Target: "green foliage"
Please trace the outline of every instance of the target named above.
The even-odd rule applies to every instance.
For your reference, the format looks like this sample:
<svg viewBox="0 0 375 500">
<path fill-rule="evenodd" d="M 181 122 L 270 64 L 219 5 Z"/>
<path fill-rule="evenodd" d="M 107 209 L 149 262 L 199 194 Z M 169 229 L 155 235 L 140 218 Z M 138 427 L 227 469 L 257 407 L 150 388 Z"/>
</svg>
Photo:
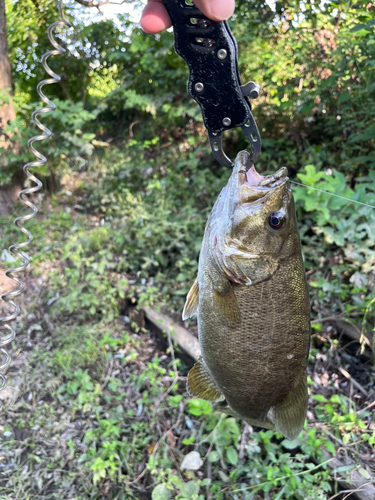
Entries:
<svg viewBox="0 0 375 500">
<path fill-rule="evenodd" d="M 353 443 L 358 442 L 362 437 L 363 429 L 367 428 L 364 419 L 366 419 L 367 415 L 358 417 L 355 407 L 350 400 L 341 396 L 335 394 L 328 401 L 324 396 L 320 395 L 313 396 L 314 400 L 320 403 L 315 406 L 315 412 L 318 419 L 325 422 L 329 422 L 330 427 L 341 437 L 344 444 Z"/>
<path fill-rule="evenodd" d="M 97 339 L 100 334 L 101 329 L 93 325 L 85 326 L 75 325 L 70 327 L 67 333 L 65 326 L 57 328 L 58 337 L 57 348 L 52 358 L 52 362 L 67 375 L 71 373 L 76 366 L 87 367 L 95 365 L 97 362 L 100 366 L 105 356 L 105 352 L 98 343 Z"/>
<path fill-rule="evenodd" d="M 210 414 L 213 411 L 209 402 L 201 399 L 192 399 L 188 401 L 188 412 L 193 415 L 198 416 Z"/>
<path fill-rule="evenodd" d="M 204 500 L 205 498 L 204 494 L 200 494 L 202 488 L 210 484 L 210 479 L 198 480 L 192 480 L 185 482 L 175 475 L 170 475 L 167 483 L 160 484 L 155 487 L 152 492 L 152 500 L 168 500 L 172 498 L 179 500 Z"/>
<path fill-rule="evenodd" d="M 350 188 L 343 174 L 333 169 L 326 171 L 319 171 L 312 165 L 307 165 L 303 171 L 297 175 L 299 181 L 312 188 L 292 186 L 297 209 L 304 218 L 301 233 L 307 269 L 315 269 L 325 263 L 329 266 L 314 273 L 314 279 L 309 282 L 317 299 L 330 304 L 330 309 L 343 310 L 342 302 L 351 297 L 352 303 L 346 307 L 349 312 L 353 307 L 360 308 L 364 312 L 373 295 L 373 285 L 371 277 L 375 270 L 374 230 L 375 224 L 375 210 L 369 206 L 359 205 L 348 200 L 354 200 L 369 205 L 375 206 L 375 177 L 372 171 L 365 177 L 358 178 L 354 189 Z M 327 250 L 334 255 L 327 264 L 326 257 Z M 340 195 L 340 197 L 333 196 L 329 193 Z"/>
<path fill-rule="evenodd" d="M 240 15 L 234 19 L 234 29 L 239 43 L 240 69 L 245 81 L 251 79 L 262 83 L 263 91 L 257 102 L 255 113 L 266 141 L 263 154 L 259 160 L 267 168 L 275 169 L 281 163 L 295 170 L 305 163 L 314 163 L 324 168 L 335 168 L 353 175 L 364 172 L 374 163 L 372 129 L 375 109 L 372 103 L 375 90 L 375 82 L 372 62 L 374 57 L 374 9 L 366 1 L 356 2 L 327 2 L 312 6 L 309 2 L 278 1 L 275 13 L 266 6 L 249 8 L 253 2 L 241 2 Z"/>
<path fill-rule="evenodd" d="M 85 132 L 99 113 L 100 107 L 89 112 L 83 108 L 80 103 L 75 104 L 68 101 L 62 101 L 55 99 L 56 110 L 40 118 L 44 125 L 54 132 L 52 137 L 43 144 L 43 152 L 48 158 L 48 163 L 40 167 L 34 168 L 33 171 L 37 176 L 46 181 L 51 190 L 58 188 L 62 176 L 71 169 L 81 171 L 88 168 L 90 160 L 94 154 L 96 149 L 107 147 L 107 143 L 95 139 L 96 133 Z M 8 185 L 15 172 L 19 171 L 20 165 L 31 160 L 30 154 L 26 149 L 26 141 L 40 133 L 34 128 L 28 127 L 22 115 L 26 111 L 34 110 L 40 107 L 40 103 L 32 103 L 19 113 L 16 121 L 5 127 L 5 133 L 9 136 L 12 146 L 9 152 L 2 147 L 0 149 L 0 155 L 3 157 L 1 163 L 3 167 L 0 178 L 0 182 Z M 40 145 L 35 145 L 38 150 Z"/>
<path fill-rule="evenodd" d="M 121 162 L 118 151 L 110 151 L 101 158 L 99 171 L 95 170 L 96 177 L 95 184 L 88 189 L 88 200 L 91 207 L 103 211 L 107 220 L 111 220 L 109 230 L 114 250 L 118 255 L 117 269 L 137 274 L 141 302 L 155 300 L 155 290 L 153 283 L 165 297 L 181 303 L 196 275 L 198 255 L 204 227 L 204 219 L 209 213 L 211 201 L 216 197 L 222 184 L 222 176 L 216 176 L 208 169 L 201 166 L 202 157 L 207 156 L 207 149 L 199 148 L 193 151 L 193 144 L 187 144 L 180 151 L 159 149 L 158 145 L 133 141 L 132 145 L 128 148 L 125 162 Z M 145 146 L 154 157 L 145 157 L 144 152 Z M 211 183 L 206 182 L 210 175 Z"/>
<path fill-rule="evenodd" d="M 208 484 L 214 499 L 225 499 L 225 491 L 231 491 L 232 496 L 239 492 L 249 497 L 259 492 L 272 492 L 274 498 L 307 498 L 313 500 L 326 498 L 325 494 L 332 490 L 328 480 L 329 472 L 326 468 L 326 463 L 317 466 L 313 463 L 309 462 L 305 454 L 314 455 L 319 452 L 319 446 L 323 444 L 331 445 L 329 441 L 322 439 L 317 444 L 316 429 L 308 432 L 305 438 L 292 441 L 285 440 L 280 443 L 273 431 L 254 433 L 248 441 L 246 447 L 246 453 L 240 456 L 237 450 L 241 431 L 239 426 L 234 418 L 221 416 L 213 414 L 210 421 L 201 424 L 200 435 L 210 449 L 215 445 L 215 449 L 210 451 L 207 460 L 215 464 L 215 477 L 212 481 L 208 480 L 204 483 L 196 478 L 189 481 L 192 490 L 197 495 L 201 492 L 200 487 Z M 152 498 L 168 498 L 168 495 L 184 495 L 181 489 L 181 481 L 172 473 L 167 476 L 166 480 L 154 488 Z M 154 457 L 149 463 L 151 472 L 155 473 L 156 463 Z M 292 450 L 301 449 L 301 453 L 295 451 L 291 461 Z M 198 496 L 196 498 L 206 498 Z"/>
<path fill-rule="evenodd" d="M 93 405 L 97 404 L 100 393 L 100 387 L 98 384 L 94 384 L 88 372 L 81 369 L 79 369 L 71 374 L 67 375 L 70 380 L 59 388 L 58 393 L 64 395 L 65 393 L 70 396 L 70 402 L 75 410 L 80 410 L 83 412 L 87 412 L 92 409 Z"/>
<path fill-rule="evenodd" d="M 313 163 L 320 168 L 335 168 L 351 175 L 365 175 L 375 161 L 373 153 L 373 132 L 375 83 L 373 67 L 374 49 L 374 12 L 365 1 L 355 2 L 324 3 L 311 9 L 309 2 L 279 2 L 275 13 L 267 5 L 252 0 L 238 3 L 232 26 L 239 44 L 240 72 L 245 81 L 251 79 L 262 83 L 263 90 L 254 111 L 263 135 L 263 152 L 258 163 L 260 170 L 273 170 L 284 163 L 294 172 L 307 163 Z M 77 169 L 87 168 L 95 148 L 105 147 L 108 137 L 128 142 L 128 129 L 141 150 L 157 139 L 161 146 L 190 135 L 191 145 L 198 149 L 205 139 L 198 106 L 186 94 L 187 69 L 184 62 L 174 53 L 172 35 L 166 32 L 154 37 L 145 34 L 126 17 L 119 17 L 117 25 L 105 20 L 88 23 L 77 4 L 67 5 L 68 16 L 75 16 L 76 34 L 68 33 L 67 55 L 51 60 L 52 67 L 64 72 L 63 86 L 48 86 L 48 94 L 58 97 L 56 117 L 46 118 L 55 135 L 48 145 L 48 152 L 53 164 L 41 174 L 52 177 L 52 185 L 59 181 L 66 167 Z M 10 55 L 15 72 L 15 97 L 19 120 L 30 116 L 30 98 L 37 81 L 42 78 L 41 68 L 34 63 L 48 47 L 44 34 L 45 26 L 56 14 L 53 6 L 44 0 L 40 6 L 43 16 L 32 2 L 7 2 Z M 229 134 L 225 147 L 232 157 L 246 144 L 243 136 L 234 131 Z M 74 126 L 75 116 L 80 116 L 81 125 Z M 23 123 L 22 136 L 30 136 Z M 209 156 L 205 163 L 209 166 L 215 165 Z M 18 156 L 8 160 L 15 166 Z M 9 181 L 9 174 L 2 182 Z"/>
</svg>

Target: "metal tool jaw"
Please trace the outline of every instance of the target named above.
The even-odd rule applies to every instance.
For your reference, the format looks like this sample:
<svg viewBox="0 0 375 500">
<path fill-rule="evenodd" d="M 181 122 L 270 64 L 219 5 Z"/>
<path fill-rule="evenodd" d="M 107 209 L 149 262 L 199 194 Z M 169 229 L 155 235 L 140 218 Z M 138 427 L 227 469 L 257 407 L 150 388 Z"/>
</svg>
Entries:
<svg viewBox="0 0 375 500">
<path fill-rule="evenodd" d="M 174 32 L 175 50 L 186 62 L 189 68 L 188 92 L 191 96 L 200 106 L 205 126 L 208 132 L 210 144 L 214 157 L 225 167 L 232 168 L 233 163 L 223 151 L 222 142 L 222 132 L 240 126 L 251 143 L 251 154 L 254 162 L 261 151 L 261 141 L 259 132 L 252 114 L 249 98 L 256 98 L 259 94 L 259 86 L 252 81 L 242 86 L 238 69 L 238 51 L 236 41 L 227 23 L 209 20 L 193 5 L 186 0 L 162 0 L 172 20 Z"/>
</svg>

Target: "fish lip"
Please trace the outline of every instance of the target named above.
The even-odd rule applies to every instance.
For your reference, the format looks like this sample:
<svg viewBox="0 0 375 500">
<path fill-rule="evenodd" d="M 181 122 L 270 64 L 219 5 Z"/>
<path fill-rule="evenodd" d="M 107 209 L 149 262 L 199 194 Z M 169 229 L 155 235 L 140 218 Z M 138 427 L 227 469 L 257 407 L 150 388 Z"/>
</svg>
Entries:
<svg viewBox="0 0 375 500">
<path fill-rule="evenodd" d="M 250 155 L 246 150 L 239 153 L 234 169 L 235 168 L 239 174 L 243 174 L 240 177 L 240 183 L 251 189 L 258 188 L 265 189 L 275 188 L 284 184 L 289 180 L 287 176 L 288 172 L 286 167 L 282 167 L 275 173 L 270 175 L 264 176 L 258 173 L 255 168 Z"/>
</svg>

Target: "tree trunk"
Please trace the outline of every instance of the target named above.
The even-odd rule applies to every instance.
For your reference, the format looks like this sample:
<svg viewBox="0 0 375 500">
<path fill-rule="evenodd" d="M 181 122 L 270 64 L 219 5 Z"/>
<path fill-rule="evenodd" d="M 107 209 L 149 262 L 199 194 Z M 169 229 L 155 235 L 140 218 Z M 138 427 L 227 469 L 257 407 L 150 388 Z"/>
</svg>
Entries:
<svg viewBox="0 0 375 500">
<path fill-rule="evenodd" d="M 5 13 L 5 0 L 0 0 L 0 147 L 8 147 L 10 143 L 7 137 L 3 134 L 3 129 L 8 125 L 9 121 L 15 119 L 15 113 L 12 101 L 12 88 L 11 67 L 9 57 L 7 39 L 6 14 Z M 10 96 L 10 103 L 1 103 L 4 92 Z"/>
<path fill-rule="evenodd" d="M 0 147 L 7 148 L 12 147 L 14 153 L 19 151 L 19 144 L 10 141 L 10 136 L 4 133 L 4 128 L 8 125 L 10 121 L 16 118 L 13 102 L 11 67 L 9 57 L 7 38 L 7 32 L 5 6 L 5 0 L 0 0 Z M 13 176 L 10 185 L 0 186 L 0 215 L 10 213 L 21 189 L 23 188 L 24 177 L 23 170 L 18 170 Z M 4 103 L 4 96 L 9 96 L 10 100 L 9 103 Z M 0 159 L 0 169 L 2 166 L 1 157 Z"/>
</svg>

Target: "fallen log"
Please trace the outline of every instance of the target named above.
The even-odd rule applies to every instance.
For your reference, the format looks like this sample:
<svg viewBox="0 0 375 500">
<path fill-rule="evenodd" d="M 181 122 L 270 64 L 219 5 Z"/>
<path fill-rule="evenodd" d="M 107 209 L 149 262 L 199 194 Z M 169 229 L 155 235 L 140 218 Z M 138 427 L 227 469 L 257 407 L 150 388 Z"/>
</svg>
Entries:
<svg viewBox="0 0 375 500">
<path fill-rule="evenodd" d="M 200 355 L 200 346 L 197 338 L 192 335 L 189 331 L 184 328 L 167 316 L 152 308 L 146 308 L 144 311 L 145 316 L 148 321 L 152 323 L 153 329 L 159 330 L 159 332 L 167 334 L 168 332 L 171 334 L 171 338 L 178 344 L 180 348 L 184 351 L 196 362 Z"/>
<path fill-rule="evenodd" d="M 342 320 L 334 320 L 339 330 L 341 330 L 345 336 L 349 337 L 350 339 L 359 341 L 361 336 L 361 330 L 356 326 Z M 366 331 L 364 335 L 365 337 L 365 342 L 368 348 L 372 350 L 373 348 L 373 337 L 371 333 Z"/>
<path fill-rule="evenodd" d="M 344 458 L 345 462 L 340 460 L 337 455 L 333 456 L 323 448 L 321 448 L 322 454 L 325 460 L 330 460 L 327 465 L 332 469 L 333 475 L 333 479 L 339 484 L 342 489 L 348 493 L 350 492 L 350 498 L 355 498 L 358 500 L 375 500 L 375 494 L 374 477 L 366 469 L 359 467 L 354 468 L 348 471 L 346 478 L 342 477 L 342 472 L 337 472 L 348 466 L 356 466 L 356 463 L 349 459 Z"/>
<path fill-rule="evenodd" d="M 342 316 L 328 316 L 324 318 L 317 318 L 312 321 L 312 323 L 330 323 L 335 325 L 335 329 L 346 337 L 352 340 L 359 342 L 361 338 L 361 329 L 357 326 L 342 318 Z M 372 358 L 373 344 L 373 336 L 372 332 L 365 331 L 363 340 L 365 344 L 365 349 L 362 355 L 368 358 Z"/>
</svg>

